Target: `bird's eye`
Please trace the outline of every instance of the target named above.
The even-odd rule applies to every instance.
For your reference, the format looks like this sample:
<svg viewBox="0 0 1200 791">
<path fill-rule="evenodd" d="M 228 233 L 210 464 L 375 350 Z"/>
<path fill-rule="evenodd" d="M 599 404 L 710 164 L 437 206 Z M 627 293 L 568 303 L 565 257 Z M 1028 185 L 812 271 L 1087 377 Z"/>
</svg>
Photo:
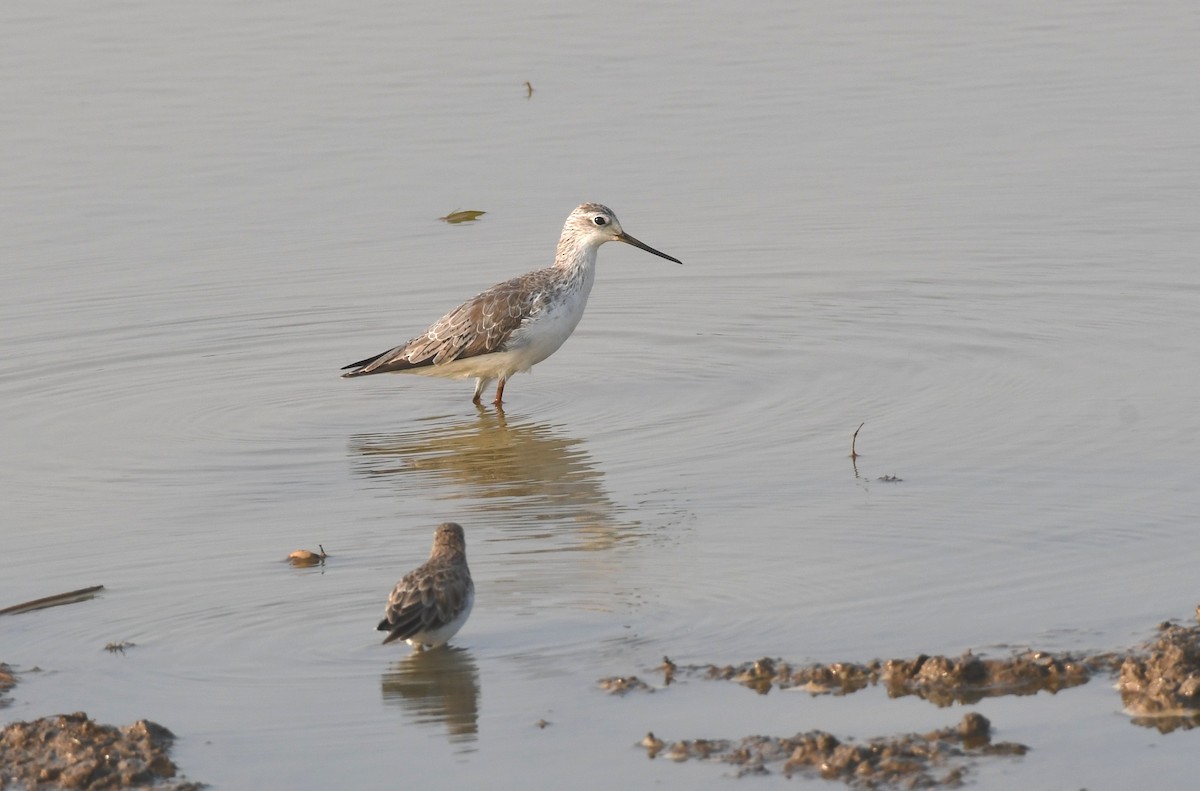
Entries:
<svg viewBox="0 0 1200 791">
<path fill-rule="evenodd" d="M 608 222 L 606 217 L 602 215 L 598 215 L 593 218 L 594 224 L 598 226 L 605 226 Z"/>
</svg>

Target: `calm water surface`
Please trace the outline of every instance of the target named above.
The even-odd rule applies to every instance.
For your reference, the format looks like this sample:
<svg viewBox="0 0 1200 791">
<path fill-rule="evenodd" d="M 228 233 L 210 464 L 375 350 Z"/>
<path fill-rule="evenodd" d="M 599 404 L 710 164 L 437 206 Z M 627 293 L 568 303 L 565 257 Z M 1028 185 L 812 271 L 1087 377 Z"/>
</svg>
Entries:
<svg viewBox="0 0 1200 791">
<path fill-rule="evenodd" d="M 95 583 L 108 588 L 99 599 L 0 621 L 0 659 L 27 671 L 0 721 L 82 710 L 107 723 L 149 717 L 175 730 L 182 770 L 217 787 L 380 787 L 411 782 L 494 788 L 730 787 L 721 766 L 649 762 L 633 745 L 649 730 L 670 739 L 824 730 L 861 737 L 947 726 L 963 714 L 875 694 L 824 700 L 691 682 L 654 695 L 608 698 L 595 685 L 601 676 L 651 672 L 665 654 L 678 662 L 740 661 L 768 655 L 823 662 L 1016 646 L 1079 650 L 1128 647 L 1196 605 L 1200 357 L 1199 15 L 1192 4 L 882 8 L 869 4 L 538 4 L 520 12 L 481 2 L 417 10 L 392 3 L 209 3 L 185 7 L 134 1 L 0 7 L 0 258 L 1 606 Z M 588 315 L 560 354 L 510 383 L 506 412 L 472 407 L 469 384 L 399 377 L 341 381 L 338 367 L 406 339 L 478 289 L 549 261 L 563 219 L 582 200 L 607 202 L 632 234 L 686 262 L 681 268 L 627 247 L 605 246 Z M 1027 758 L 979 768 L 976 787 L 1192 788 L 1195 736 L 1134 728 L 1104 680 L 1054 697 L 989 700 L 979 706 L 1002 738 L 1032 745 Z M 391 584 L 426 555 L 434 525 L 449 518 L 465 524 L 479 603 L 451 653 L 408 659 L 372 630 Z M 332 556 L 323 568 L 292 569 L 282 557 L 320 542 Z M 488 211 L 478 223 L 451 227 L 435 219 L 457 208 Z M 863 421 L 856 468 L 847 457 L 851 432 Z M 101 649 L 119 639 L 137 644 L 122 657 Z"/>
</svg>

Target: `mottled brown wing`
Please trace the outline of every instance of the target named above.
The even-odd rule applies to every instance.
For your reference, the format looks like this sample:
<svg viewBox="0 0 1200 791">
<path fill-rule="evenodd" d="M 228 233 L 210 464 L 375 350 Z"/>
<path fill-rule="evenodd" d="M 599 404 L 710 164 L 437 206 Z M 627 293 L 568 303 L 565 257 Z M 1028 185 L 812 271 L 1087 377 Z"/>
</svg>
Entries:
<svg viewBox="0 0 1200 791">
<path fill-rule="evenodd" d="M 528 291 L 528 281 L 519 278 L 491 288 L 448 314 L 427 330 L 425 334 L 409 342 L 406 348 L 406 356 L 413 364 L 428 360 L 435 365 L 502 350 L 507 340 L 541 305 L 541 293 Z"/>
<path fill-rule="evenodd" d="M 455 565 L 444 564 L 434 568 L 426 564 L 402 578 L 390 595 L 384 618 L 377 626 L 377 630 L 390 632 L 384 643 L 405 639 L 421 632 L 439 628 L 451 622 L 464 606 L 473 584 L 469 577 L 461 574 Z"/>
<path fill-rule="evenodd" d="M 401 370 L 430 365 L 437 365 L 503 350 L 511 334 L 545 306 L 546 287 L 554 270 L 539 270 L 498 284 L 459 306 L 434 323 L 426 332 L 403 345 L 345 367 L 353 370 L 344 376 L 353 376 Z"/>
</svg>

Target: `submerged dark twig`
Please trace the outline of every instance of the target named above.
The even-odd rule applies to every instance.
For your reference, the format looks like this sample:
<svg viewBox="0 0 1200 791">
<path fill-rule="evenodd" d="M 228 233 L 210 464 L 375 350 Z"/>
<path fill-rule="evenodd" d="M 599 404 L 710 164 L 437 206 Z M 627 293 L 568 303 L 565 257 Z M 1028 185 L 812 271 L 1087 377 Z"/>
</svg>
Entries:
<svg viewBox="0 0 1200 791">
<path fill-rule="evenodd" d="M 0 609 L 0 615 L 11 614 L 16 614 L 83 601 L 93 598 L 100 591 L 104 589 L 103 584 L 41 598 Z"/>
</svg>

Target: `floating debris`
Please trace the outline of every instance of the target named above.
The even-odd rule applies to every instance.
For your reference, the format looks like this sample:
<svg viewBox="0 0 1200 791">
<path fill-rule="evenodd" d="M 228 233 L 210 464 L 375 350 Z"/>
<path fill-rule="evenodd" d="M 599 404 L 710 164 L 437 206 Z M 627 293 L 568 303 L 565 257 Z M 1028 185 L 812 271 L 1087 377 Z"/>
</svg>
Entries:
<svg viewBox="0 0 1200 791">
<path fill-rule="evenodd" d="M 534 89 L 529 81 L 524 81 L 524 85 L 527 89 L 527 98 L 531 97 Z"/>
<path fill-rule="evenodd" d="M 717 761 L 738 767 L 738 775 L 769 774 L 775 764 L 788 777 L 798 772 L 813 771 L 826 779 L 861 787 L 900 786 L 908 788 L 960 785 L 973 762 L 981 756 L 1021 756 L 1029 750 L 1025 745 L 1007 742 L 991 744 L 990 722 L 980 714 L 971 712 L 957 725 L 929 733 L 875 738 L 866 742 L 842 741 L 828 732 L 812 731 L 791 737 L 750 736 L 737 741 L 722 739 L 698 739 L 667 743 L 650 733 L 640 743 L 651 759 L 662 756 L 680 763 L 691 758 Z"/>
<path fill-rule="evenodd" d="M 638 745 L 647 749 L 648 755 L 652 760 L 664 748 L 664 742 L 656 737 L 653 732 L 648 732 L 646 736 Z"/>
<path fill-rule="evenodd" d="M 544 729 L 552 723 L 544 719 L 539 719 L 536 724 L 539 729 Z"/>
<path fill-rule="evenodd" d="M 623 695 L 631 691 L 653 692 L 654 688 L 636 676 L 620 677 L 602 678 L 598 683 L 603 690 L 611 694 Z"/>
<path fill-rule="evenodd" d="M 88 600 L 104 589 L 104 585 L 97 585 L 86 588 L 46 597 L 0 609 L 0 615 L 21 613 Z"/>
<path fill-rule="evenodd" d="M 663 663 L 658 669 L 662 670 L 664 674 L 664 686 L 669 686 L 674 680 L 674 676 L 677 666 L 667 656 L 663 656 Z"/>
<path fill-rule="evenodd" d="M 889 474 L 887 475 L 879 476 L 876 480 L 880 482 L 901 482 L 904 480 L 894 475 Z"/>
<path fill-rule="evenodd" d="M 127 648 L 135 647 L 135 643 L 128 641 L 120 641 L 118 642 L 110 642 L 104 646 L 104 650 L 114 654 L 119 653 L 124 654 Z"/>
<path fill-rule="evenodd" d="M 485 211 L 468 210 L 456 210 L 449 214 L 438 219 L 451 224 L 458 224 L 466 222 L 474 221 L 485 214 Z"/>
<path fill-rule="evenodd" d="M 319 554 L 306 549 L 302 549 L 291 552 L 286 559 L 295 566 L 302 567 L 309 567 L 317 565 L 323 565 L 328 556 L 322 546 L 319 544 Z"/>
<path fill-rule="evenodd" d="M 0 787 L 96 789 L 152 787 L 161 791 L 198 791 L 203 785 L 183 780 L 167 782 L 176 777 L 178 767 L 167 757 L 175 736 L 167 729 L 145 719 L 123 728 L 99 724 L 89 719 L 84 712 L 13 723 L 0 730 Z"/>
</svg>

